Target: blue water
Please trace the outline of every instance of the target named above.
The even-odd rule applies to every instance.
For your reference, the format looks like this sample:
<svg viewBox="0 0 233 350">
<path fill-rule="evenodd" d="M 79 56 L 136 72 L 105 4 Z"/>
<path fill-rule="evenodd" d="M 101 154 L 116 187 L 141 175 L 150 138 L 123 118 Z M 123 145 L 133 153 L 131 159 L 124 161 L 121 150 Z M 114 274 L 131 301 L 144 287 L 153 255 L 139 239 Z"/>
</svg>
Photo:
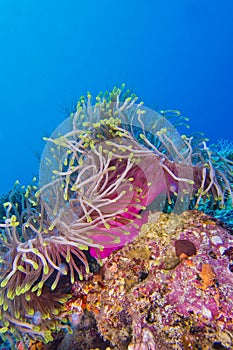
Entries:
<svg viewBox="0 0 233 350">
<path fill-rule="evenodd" d="M 129 0 L 92 0 L 88 1 L 68 0 L 64 1 L 52 0 L 8 0 L 0 3 L 0 149 L 0 194 L 9 190 L 17 178 L 23 184 L 28 184 L 37 171 L 39 163 L 35 154 L 42 152 L 43 146 L 42 136 L 50 134 L 53 130 L 67 115 L 70 108 L 79 96 L 89 90 L 94 94 L 124 82 L 138 94 L 148 107 L 156 109 L 176 108 L 189 117 L 192 131 L 202 130 L 213 142 L 224 137 L 232 140 L 233 82 L 233 0 Z"/>
</svg>

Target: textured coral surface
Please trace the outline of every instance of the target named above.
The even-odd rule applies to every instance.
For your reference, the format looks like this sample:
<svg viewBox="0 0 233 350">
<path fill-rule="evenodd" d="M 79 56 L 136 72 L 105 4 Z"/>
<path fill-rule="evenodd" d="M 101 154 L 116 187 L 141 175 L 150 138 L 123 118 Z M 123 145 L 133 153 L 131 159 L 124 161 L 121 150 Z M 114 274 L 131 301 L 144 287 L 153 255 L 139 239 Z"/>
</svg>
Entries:
<svg viewBox="0 0 233 350">
<path fill-rule="evenodd" d="M 232 270 L 233 258 L 233 237 L 213 219 L 198 211 L 187 211 L 180 215 L 170 214 L 152 213 L 147 224 L 143 226 L 140 234 L 132 243 L 119 250 L 112 253 L 98 273 L 90 276 L 87 280 L 75 285 L 72 307 L 80 317 L 80 322 L 77 327 L 80 331 L 80 324 L 86 316 L 81 314 L 86 310 L 92 313 L 100 333 L 108 343 L 109 349 L 129 350 L 160 349 L 233 349 L 233 274 Z M 69 350 L 69 340 L 74 342 L 74 336 L 67 335 L 62 349 Z M 79 345 L 72 343 L 72 349 L 89 349 L 84 345 Z M 102 344 L 103 349 L 107 348 Z"/>
</svg>

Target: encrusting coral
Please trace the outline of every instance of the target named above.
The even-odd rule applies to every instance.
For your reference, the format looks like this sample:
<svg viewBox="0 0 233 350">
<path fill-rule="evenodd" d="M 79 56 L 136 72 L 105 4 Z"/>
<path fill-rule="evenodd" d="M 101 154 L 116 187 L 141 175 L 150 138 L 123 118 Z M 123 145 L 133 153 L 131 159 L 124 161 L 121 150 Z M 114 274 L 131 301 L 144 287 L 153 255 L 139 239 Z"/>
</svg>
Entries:
<svg viewBox="0 0 233 350">
<path fill-rule="evenodd" d="M 139 232 L 143 224 L 147 222 L 149 210 L 163 211 L 166 201 L 171 204 L 174 199 L 173 211 L 179 213 L 188 208 L 191 200 L 198 206 L 207 196 L 218 202 L 223 206 L 226 201 L 233 201 L 232 188 L 232 163 L 227 159 L 221 158 L 221 162 L 216 162 L 204 140 L 186 136 L 180 136 L 175 127 L 166 119 L 166 111 L 161 114 L 147 108 L 141 103 L 136 104 L 136 97 L 128 92 L 123 96 L 121 89 L 115 87 L 112 92 L 97 96 L 96 103 L 92 106 L 90 93 L 78 102 L 77 111 L 62 123 L 49 138 L 41 159 L 39 191 L 34 184 L 21 192 L 21 202 L 9 201 L 5 203 L 5 218 L 0 222 L 1 234 L 1 264 L 0 277 L 1 333 L 6 337 L 13 332 L 26 334 L 32 338 L 50 342 L 54 330 L 65 328 L 69 329 L 66 320 L 67 311 L 64 304 L 70 297 L 70 289 L 75 280 L 82 280 L 90 271 L 91 256 L 97 258 L 99 262 L 113 250 L 129 243 Z M 170 111 L 179 121 L 183 119 L 177 111 Z M 66 281 L 67 286 L 66 290 L 61 290 L 61 281 Z"/>
<path fill-rule="evenodd" d="M 168 349 L 187 350 L 229 349 L 233 349 L 233 238 L 227 230 L 218 225 L 217 221 L 199 211 L 186 211 L 181 214 L 167 214 L 155 212 L 150 214 L 149 219 L 133 242 L 112 253 L 98 273 L 90 275 L 83 283 L 78 282 L 74 285 L 72 304 L 78 306 L 82 304 L 83 308 L 74 309 L 82 320 L 81 316 L 85 310 L 92 311 L 101 335 L 110 342 L 112 350 L 161 350 Z M 69 350 L 69 338 L 68 334 L 57 349 Z M 72 349 L 80 349 L 75 345 Z M 175 249 L 180 245 L 179 250 Z"/>
</svg>

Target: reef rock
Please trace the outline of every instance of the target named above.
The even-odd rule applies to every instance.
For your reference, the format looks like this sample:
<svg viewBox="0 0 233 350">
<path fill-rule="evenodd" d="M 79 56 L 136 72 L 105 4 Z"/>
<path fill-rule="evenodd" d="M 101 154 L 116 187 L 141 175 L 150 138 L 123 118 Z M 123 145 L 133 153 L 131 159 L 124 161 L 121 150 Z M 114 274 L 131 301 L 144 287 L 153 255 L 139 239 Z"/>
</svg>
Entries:
<svg viewBox="0 0 233 350">
<path fill-rule="evenodd" d="M 81 313 L 85 310 L 93 313 L 99 332 L 108 342 L 108 348 L 121 350 L 198 349 L 233 349 L 233 237 L 227 229 L 223 227 L 215 220 L 199 211 L 187 211 L 179 215 L 173 214 L 151 213 L 147 224 L 143 225 L 140 233 L 132 243 L 113 253 L 108 257 L 98 273 L 89 276 L 86 281 L 78 282 L 74 287 L 72 303 L 74 311 Z"/>
</svg>

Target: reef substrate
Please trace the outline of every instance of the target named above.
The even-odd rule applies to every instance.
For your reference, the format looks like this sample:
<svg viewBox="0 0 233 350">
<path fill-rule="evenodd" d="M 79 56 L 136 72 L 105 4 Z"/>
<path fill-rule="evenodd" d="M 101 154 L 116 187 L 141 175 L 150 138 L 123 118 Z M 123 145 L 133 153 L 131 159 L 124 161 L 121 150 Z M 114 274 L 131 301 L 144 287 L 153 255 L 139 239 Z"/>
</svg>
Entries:
<svg viewBox="0 0 233 350">
<path fill-rule="evenodd" d="M 114 252 L 107 258 L 98 273 L 89 275 L 85 281 L 75 283 L 73 290 L 73 297 L 67 307 L 72 309 L 77 321 L 73 335 L 66 334 L 56 346 L 58 350 L 64 350 L 73 349 L 85 350 L 90 349 L 138 350 L 191 349 L 233 349 L 233 236 L 215 220 L 201 212 L 195 211 L 186 211 L 179 215 L 173 214 L 151 213 L 147 224 L 143 225 L 140 233 L 133 242 Z M 99 334 L 107 341 L 93 347 L 91 332 L 87 329 L 93 327 L 93 322 L 96 323 Z M 80 340 L 80 330 L 83 326 L 83 338 Z M 96 337 L 96 331 L 93 331 L 93 337 Z M 51 343 L 45 347 L 51 349 Z M 89 346 L 87 340 L 86 335 L 89 340 Z"/>
</svg>

